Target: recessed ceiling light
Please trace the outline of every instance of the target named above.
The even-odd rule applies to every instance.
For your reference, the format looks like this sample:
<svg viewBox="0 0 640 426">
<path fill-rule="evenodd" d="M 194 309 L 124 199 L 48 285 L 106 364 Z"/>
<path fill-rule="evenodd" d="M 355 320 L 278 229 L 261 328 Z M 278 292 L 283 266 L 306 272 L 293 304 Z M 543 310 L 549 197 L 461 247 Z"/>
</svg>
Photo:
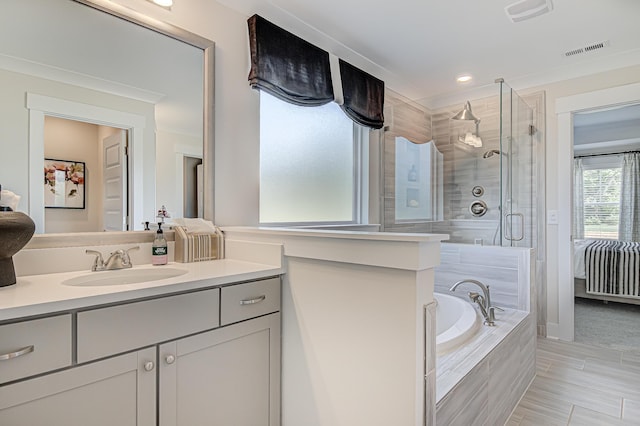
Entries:
<svg viewBox="0 0 640 426">
<path fill-rule="evenodd" d="M 473 78 L 471 75 L 465 74 L 457 77 L 456 81 L 459 83 L 466 83 L 470 82 Z"/>
</svg>

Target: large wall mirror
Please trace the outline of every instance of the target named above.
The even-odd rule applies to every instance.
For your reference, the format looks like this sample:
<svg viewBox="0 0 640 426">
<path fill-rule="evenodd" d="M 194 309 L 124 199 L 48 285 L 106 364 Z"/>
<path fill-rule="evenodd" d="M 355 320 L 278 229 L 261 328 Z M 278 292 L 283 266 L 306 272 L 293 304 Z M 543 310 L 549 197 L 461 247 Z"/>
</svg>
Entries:
<svg viewBox="0 0 640 426">
<path fill-rule="evenodd" d="M 105 0 L 7 0 L 0 19 L 0 186 L 23 196 L 18 209 L 27 212 L 36 223 L 36 233 L 69 233 L 99 231 L 141 230 L 144 222 L 156 222 L 157 210 L 164 206 L 172 217 L 202 217 L 213 220 L 213 54 L 213 42 Z"/>
</svg>

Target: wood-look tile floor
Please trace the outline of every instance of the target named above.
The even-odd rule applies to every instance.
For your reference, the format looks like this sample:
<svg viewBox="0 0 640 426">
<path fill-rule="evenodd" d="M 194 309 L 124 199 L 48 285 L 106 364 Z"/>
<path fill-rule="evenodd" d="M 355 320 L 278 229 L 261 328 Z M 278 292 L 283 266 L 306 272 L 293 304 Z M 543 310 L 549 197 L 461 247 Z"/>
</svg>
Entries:
<svg viewBox="0 0 640 426">
<path fill-rule="evenodd" d="M 640 425 L 640 350 L 624 351 L 539 338 L 537 349 L 537 375 L 505 426 L 544 426 L 567 425 L 592 426 Z"/>
</svg>

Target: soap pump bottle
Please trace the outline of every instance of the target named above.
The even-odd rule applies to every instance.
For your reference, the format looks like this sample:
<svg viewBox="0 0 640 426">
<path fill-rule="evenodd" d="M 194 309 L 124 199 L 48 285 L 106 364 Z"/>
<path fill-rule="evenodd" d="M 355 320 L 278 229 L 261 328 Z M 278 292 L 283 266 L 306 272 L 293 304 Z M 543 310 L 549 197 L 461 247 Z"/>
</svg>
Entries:
<svg viewBox="0 0 640 426">
<path fill-rule="evenodd" d="M 168 261 L 168 246 L 161 227 L 163 223 L 158 223 L 158 229 L 154 240 L 152 246 L 152 265 L 166 265 Z"/>
</svg>

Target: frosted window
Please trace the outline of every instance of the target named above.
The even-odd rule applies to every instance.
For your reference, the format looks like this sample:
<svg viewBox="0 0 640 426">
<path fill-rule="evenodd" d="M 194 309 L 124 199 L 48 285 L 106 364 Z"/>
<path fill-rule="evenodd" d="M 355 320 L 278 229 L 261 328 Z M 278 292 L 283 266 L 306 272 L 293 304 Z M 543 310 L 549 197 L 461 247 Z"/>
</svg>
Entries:
<svg viewBox="0 0 640 426">
<path fill-rule="evenodd" d="M 261 91 L 260 98 L 260 219 L 260 223 L 353 222 L 355 217 L 354 210 L 355 189 L 354 124 L 334 102 L 318 107 L 302 107 L 286 103 Z"/>
</svg>

